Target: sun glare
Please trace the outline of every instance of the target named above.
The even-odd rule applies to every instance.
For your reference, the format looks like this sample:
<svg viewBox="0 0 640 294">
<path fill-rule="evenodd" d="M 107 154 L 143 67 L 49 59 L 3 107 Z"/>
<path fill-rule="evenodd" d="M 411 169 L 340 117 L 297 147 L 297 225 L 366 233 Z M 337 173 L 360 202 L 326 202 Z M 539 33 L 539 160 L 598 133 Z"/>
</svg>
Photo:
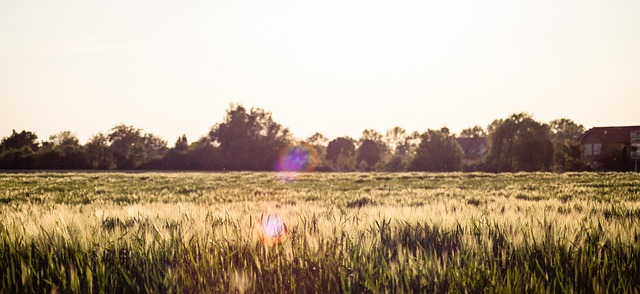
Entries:
<svg viewBox="0 0 640 294">
<path fill-rule="evenodd" d="M 258 233 L 259 240 L 262 244 L 270 246 L 279 245 L 284 241 L 288 232 L 286 225 L 280 217 L 276 214 L 269 214 L 265 217 L 266 216 L 262 215 L 259 221 L 260 226 Z"/>
<path fill-rule="evenodd" d="M 281 151 L 279 158 L 274 169 L 278 172 L 278 179 L 285 181 L 290 181 L 295 180 L 299 173 L 300 172 L 304 172 L 313 171 L 317 164 L 318 158 L 314 148 L 306 144 L 292 145 L 288 146 Z"/>
</svg>

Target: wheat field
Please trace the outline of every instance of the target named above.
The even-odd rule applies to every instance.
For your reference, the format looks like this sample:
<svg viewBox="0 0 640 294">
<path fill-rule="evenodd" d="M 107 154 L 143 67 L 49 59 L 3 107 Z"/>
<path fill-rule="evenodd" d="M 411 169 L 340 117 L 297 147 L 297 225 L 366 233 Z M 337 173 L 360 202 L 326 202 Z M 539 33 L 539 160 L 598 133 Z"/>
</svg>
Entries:
<svg viewBox="0 0 640 294">
<path fill-rule="evenodd" d="M 303 173 L 284 177 L 275 173 L 52 173 L 0 174 L 0 293 L 158 293 L 269 293 L 400 292 L 599 292 L 638 293 L 640 289 L 640 175 L 630 173 L 527 173 L 505 174 L 469 173 Z M 265 214 L 279 215 L 288 229 L 282 244 L 270 246 L 259 243 L 260 219 Z"/>
</svg>

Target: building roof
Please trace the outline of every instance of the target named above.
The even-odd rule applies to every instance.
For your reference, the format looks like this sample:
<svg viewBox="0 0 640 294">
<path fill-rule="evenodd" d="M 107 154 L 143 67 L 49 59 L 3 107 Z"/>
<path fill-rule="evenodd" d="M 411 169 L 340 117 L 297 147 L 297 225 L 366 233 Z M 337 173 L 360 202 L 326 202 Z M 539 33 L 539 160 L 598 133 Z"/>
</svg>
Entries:
<svg viewBox="0 0 640 294">
<path fill-rule="evenodd" d="M 467 138 L 456 138 L 458 143 L 463 150 L 465 159 L 478 159 L 484 156 L 488 150 L 487 139 L 486 137 L 471 137 Z"/>
<path fill-rule="evenodd" d="M 640 126 L 618 126 L 614 127 L 595 127 L 590 129 L 577 139 L 582 142 L 587 138 L 592 136 L 598 138 L 603 142 L 614 143 L 626 143 L 630 141 L 631 132 L 640 132 Z"/>
</svg>

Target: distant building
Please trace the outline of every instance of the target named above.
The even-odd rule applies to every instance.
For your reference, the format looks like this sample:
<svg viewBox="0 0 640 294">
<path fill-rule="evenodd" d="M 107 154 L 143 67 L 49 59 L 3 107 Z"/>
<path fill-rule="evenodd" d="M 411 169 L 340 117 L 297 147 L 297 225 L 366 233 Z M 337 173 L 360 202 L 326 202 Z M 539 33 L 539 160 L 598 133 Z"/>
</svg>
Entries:
<svg viewBox="0 0 640 294">
<path fill-rule="evenodd" d="M 489 150 L 488 145 L 488 141 L 486 137 L 470 137 L 466 138 L 456 138 L 457 141 L 464 153 L 463 163 L 466 164 L 477 162 L 485 158 Z"/>
<path fill-rule="evenodd" d="M 603 156 L 609 156 L 611 160 L 618 161 L 619 169 L 626 170 L 631 169 L 634 163 L 633 161 L 635 157 L 640 156 L 640 126 L 622 126 L 618 127 L 596 127 L 592 128 L 586 132 L 578 139 L 583 147 L 584 160 L 590 165 L 592 169 L 597 170 L 603 169 L 603 160 L 608 160 Z"/>
</svg>

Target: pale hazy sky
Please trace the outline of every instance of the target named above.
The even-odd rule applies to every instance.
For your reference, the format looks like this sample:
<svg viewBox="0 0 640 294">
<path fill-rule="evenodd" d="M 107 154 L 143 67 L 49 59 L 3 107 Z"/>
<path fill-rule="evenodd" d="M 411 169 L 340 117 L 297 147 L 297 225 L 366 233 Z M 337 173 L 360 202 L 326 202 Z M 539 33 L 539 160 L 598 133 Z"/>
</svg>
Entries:
<svg viewBox="0 0 640 294">
<path fill-rule="evenodd" d="M 107 131 L 118 123 L 132 124 L 166 139 L 171 147 L 179 135 L 185 133 L 191 142 L 208 132 L 211 126 L 222 120 L 229 104 L 235 102 L 272 111 L 274 118 L 302 139 L 318 131 L 330 138 L 346 135 L 357 137 L 365 127 L 383 132 L 396 125 L 411 131 L 446 126 L 455 131 L 478 124 L 484 126 L 511 113 L 526 111 L 542 122 L 566 116 L 586 126 L 640 125 L 640 0 L 516 1 L 347 1 L 250 1 L 240 0 L 218 1 L 60 1 L 0 0 L 0 137 L 8 136 L 12 129 L 33 131 L 43 140 L 60 131 L 71 130 L 84 142 L 93 134 Z"/>
</svg>

